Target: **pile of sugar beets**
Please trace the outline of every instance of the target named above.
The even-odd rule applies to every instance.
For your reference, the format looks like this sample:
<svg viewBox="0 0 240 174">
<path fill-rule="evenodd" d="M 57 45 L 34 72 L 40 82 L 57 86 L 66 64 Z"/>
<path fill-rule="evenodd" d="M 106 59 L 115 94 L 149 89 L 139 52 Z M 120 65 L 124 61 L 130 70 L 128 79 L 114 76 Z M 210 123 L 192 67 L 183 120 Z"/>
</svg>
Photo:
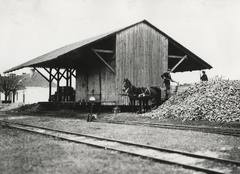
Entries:
<svg viewBox="0 0 240 174">
<path fill-rule="evenodd" d="M 240 80 L 225 80 L 220 77 L 215 77 L 206 82 L 202 82 L 196 83 L 183 92 L 172 96 L 171 98 L 147 115 L 153 118 L 159 117 L 159 118 L 179 118 L 183 121 L 188 120 L 207 120 L 213 122 L 225 122 L 240 121 Z"/>
</svg>

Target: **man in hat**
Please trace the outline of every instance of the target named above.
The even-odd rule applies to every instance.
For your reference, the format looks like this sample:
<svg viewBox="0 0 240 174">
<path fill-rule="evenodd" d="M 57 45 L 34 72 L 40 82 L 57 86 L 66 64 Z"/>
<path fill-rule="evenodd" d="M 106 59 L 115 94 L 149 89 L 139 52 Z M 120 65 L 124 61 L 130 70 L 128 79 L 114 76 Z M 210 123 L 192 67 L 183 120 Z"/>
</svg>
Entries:
<svg viewBox="0 0 240 174">
<path fill-rule="evenodd" d="M 167 72 L 164 73 L 160 76 L 164 79 L 164 83 L 166 88 L 166 94 L 165 99 L 168 99 L 168 96 L 170 92 L 170 82 L 176 82 L 171 78 L 171 74 L 169 73 L 171 73 L 171 69 L 168 69 Z"/>
<path fill-rule="evenodd" d="M 202 71 L 202 76 L 200 77 L 201 81 L 208 81 L 208 78 L 205 71 Z"/>
</svg>

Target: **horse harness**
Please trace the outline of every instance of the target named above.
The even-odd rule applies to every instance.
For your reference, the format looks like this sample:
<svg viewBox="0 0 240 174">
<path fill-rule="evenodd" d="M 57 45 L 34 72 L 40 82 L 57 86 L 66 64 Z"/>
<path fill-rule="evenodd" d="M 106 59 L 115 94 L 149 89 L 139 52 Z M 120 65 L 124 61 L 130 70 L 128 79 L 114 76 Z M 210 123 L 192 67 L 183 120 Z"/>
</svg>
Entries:
<svg viewBox="0 0 240 174">
<path fill-rule="evenodd" d="M 135 96 L 134 94 L 135 94 L 132 89 L 132 84 L 131 86 L 126 88 L 125 90 L 125 94 L 132 97 L 136 97 Z M 131 92 L 132 92 L 132 93 L 131 94 Z"/>
<path fill-rule="evenodd" d="M 141 92 L 143 93 L 139 94 L 139 97 L 146 97 L 147 95 L 147 91 L 149 93 L 148 96 L 151 96 L 151 91 L 149 87 L 144 90 L 141 88 Z"/>
<path fill-rule="evenodd" d="M 140 88 L 141 94 L 140 94 L 136 97 L 142 97 L 151 96 L 151 92 L 150 88 L 146 88 L 145 90 L 142 88 Z M 134 94 L 137 95 L 133 90 L 132 88 L 132 84 L 130 87 L 126 88 L 125 92 L 127 95 L 131 94 L 130 92 L 131 90 L 133 94 L 132 95 L 134 96 Z"/>
</svg>

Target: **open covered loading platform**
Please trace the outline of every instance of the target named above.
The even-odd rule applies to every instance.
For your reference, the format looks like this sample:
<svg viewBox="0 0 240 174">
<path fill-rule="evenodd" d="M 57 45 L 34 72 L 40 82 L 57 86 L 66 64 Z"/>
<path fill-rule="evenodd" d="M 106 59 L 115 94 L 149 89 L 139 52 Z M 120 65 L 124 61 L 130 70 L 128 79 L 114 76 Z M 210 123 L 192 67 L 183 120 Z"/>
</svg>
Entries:
<svg viewBox="0 0 240 174">
<path fill-rule="evenodd" d="M 121 86 L 124 78 L 129 78 L 134 86 L 156 86 L 163 87 L 163 81 L 160 76 L 169 68 L 174 72 L 179 72 L 209 69 L 213 67 L 163 32 L 145 20 L 135 24 L 100 35 L 62 47 L 19 65 L 4 72 L 7 73 L 27 67 L 32 68 L 39 72 L 49 83 L 49 102 L 71 102 L 76 103 L 87 102 L 91 96 L 95 97 L 97 102 L 102 105 L 129 105 L 129 99 L 121 95 Z M 58 90 L 56 92 L 54 97 L 51 96 L 51 82 L 56 82 Z M 60 87 L 60 81 L 64 79 L 66 82 L 66 87 Z M 76 86 L 73 87 L 72 78 L 76 78 Z M 40 69 L 46 71 L 48 75 L 45 75 Z"/>
</svg>

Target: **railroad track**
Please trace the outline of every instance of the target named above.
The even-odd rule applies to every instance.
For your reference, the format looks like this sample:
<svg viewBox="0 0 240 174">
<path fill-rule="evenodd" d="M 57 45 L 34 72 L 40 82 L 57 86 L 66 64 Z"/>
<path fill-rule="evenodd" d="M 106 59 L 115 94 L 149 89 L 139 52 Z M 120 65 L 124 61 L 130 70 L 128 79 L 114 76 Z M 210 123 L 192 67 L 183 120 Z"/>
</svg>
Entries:
<svg viewBox="0 0 240 174">
<path fill-rule="evenodd" d="M 240 161 L 237 161 L 219 158 L 211 157 L 175 150 L 146 145 L 142 144 L 138 144 L 131 142 L 110 139 L 96 136 L 70 132 L 32 125 L 22 124 L 14 122 L 5 121 L 1 121 L 1 125 L 4 125 L 10 128 L 18 129 L 26 131 L 45 135 L 72 142 L 90 145 L 95 147 L 107 149 L 129 154 L 131 155 L 138 156 L 159 162 L 177 165 L 190 169 L 207 173 L 215 173 L 219 174 L 226 173 L 232 173 L 232 170 L 236 171 L 240 170 Z"/>
<path fill-rule="evenodd" d="M 211 127 L 201 126 L 194 126 L 186 125 L 172 124 L 154 123 L 143 122 L 131 121 L 117 121 L 109 120 L 103 121 L 105 120 L 98 121 L 96 120 L 95 122 L 107 123 L 118 124 L 134 125 L 145 126 L 160 128 L 171 129 L 186 130 L 199 131 L 209 133 L 225 135 L 232 136 L 240 137 L 240 129 L 228 128 Z"/>
</svg>

